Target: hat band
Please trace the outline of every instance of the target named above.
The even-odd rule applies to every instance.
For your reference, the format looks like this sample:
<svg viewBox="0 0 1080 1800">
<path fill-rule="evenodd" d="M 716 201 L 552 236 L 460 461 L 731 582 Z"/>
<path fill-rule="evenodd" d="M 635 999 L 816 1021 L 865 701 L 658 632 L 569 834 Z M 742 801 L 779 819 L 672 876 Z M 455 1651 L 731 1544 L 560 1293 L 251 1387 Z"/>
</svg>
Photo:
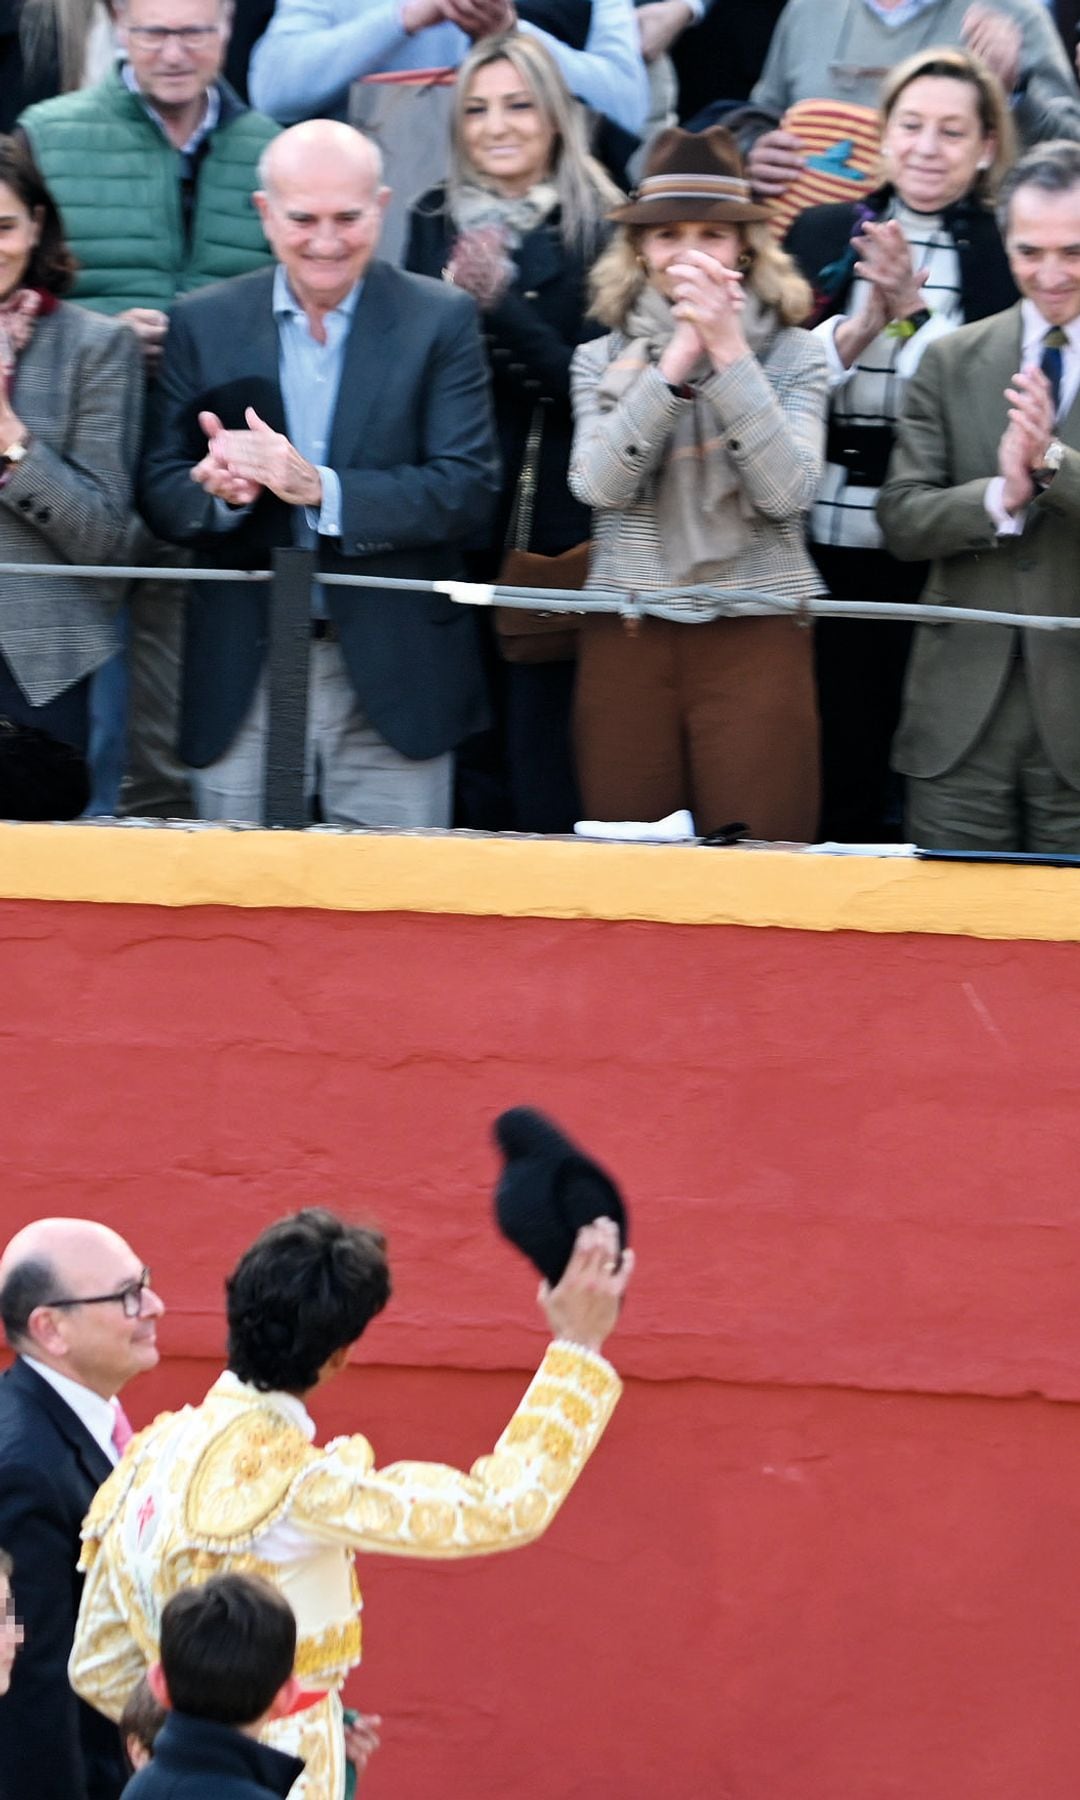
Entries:
<svg viewBox="0 0 1080 1800">
<path fill-rule="evenodd" d="M 647 176 L 639 183 L 638 196 L 639 200 L 680 199 L 728 199 L 743 202 L 751 200 L 750 183 L 740 178 L 711 175 L 684 175 L 674 176 Z"/>
</svg>

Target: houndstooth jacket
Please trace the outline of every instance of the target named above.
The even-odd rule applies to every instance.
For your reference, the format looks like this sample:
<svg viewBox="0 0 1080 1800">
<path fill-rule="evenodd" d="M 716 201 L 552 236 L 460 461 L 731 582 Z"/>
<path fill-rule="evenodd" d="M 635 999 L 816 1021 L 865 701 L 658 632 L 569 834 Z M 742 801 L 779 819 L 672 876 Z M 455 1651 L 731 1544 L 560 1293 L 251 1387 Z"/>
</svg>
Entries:
<svg viewBox="0 0 1080 1800">
<path fill-rule="evenodd" d="M 133 477 L 140 444 L 144 378 L 137 340 L 124 326 L 64 302 L 38 318 L 32 338 L 19 357 L 11 390 L 11 404 L 30 434 L 30 452 L 0 489 L 0 562 L 43 563 L 122 561 L 132 518 Z M 0 576 L 0 649 L 31 704 L 42 705 L 106 661 L 120 643 L 113 619 L 123 584 L 75 577 Z"/>
<path fill-rule="evenodd" d="M 821 592 L 824 585 L 805 547 L 805 518 L 817 494 L 823 472 L 827 379 L 824 353 L 815 338 L 802 329 L 782 329 L 760 362 L 750 355 L 700 383 L 717 414 L 728 452 L 737 465 L 754 512 L 750 544 L 725 568 L 725 584 L 795 597 Z M 645 368 L 614 408 L 600 410 L 596 391 L 608 367 L 627 340 L 619 332 L 578 346 L 572 365 L 572 393 L 576 424 L 569 474 L 571 492 L 594 510 L 590 587 L 637 591 L 674 586 L 655 519 L 654 483 L 679 411 L 689 403 L 673 392 L 653 364 Z M 715 616 L 715 605 L 672 594 L 671 609 L 695 618 Z"/>
</svg>

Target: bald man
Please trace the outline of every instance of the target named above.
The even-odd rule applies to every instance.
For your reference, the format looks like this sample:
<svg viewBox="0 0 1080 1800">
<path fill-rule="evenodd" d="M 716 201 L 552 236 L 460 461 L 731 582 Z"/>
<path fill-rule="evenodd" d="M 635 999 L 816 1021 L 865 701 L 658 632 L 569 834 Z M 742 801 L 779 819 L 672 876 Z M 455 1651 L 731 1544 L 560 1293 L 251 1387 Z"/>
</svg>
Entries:
<svg viewBox="0 0 1080 1800">
<path fill-rule="evenodd" d="M 95 1492 L 116 1464 L 129 1429 L 116 1397 L 131 1377 L 157 1364 L 156 1324 L 164 1309 L 141 1262 L 119 1234 L 93 1221 L 53 1217 L 29 1225 L 12 1239 L 0 1260 L 0 1319 L 17 1359 L 0 1381 L 0 1542 L 13 1558 L 12 1585 L 17 1615 L 25 1622 L 25 1645 L 0 1706 L 0 1795 L 5 1800 L 115 1800 L 127 1779 L 118 1735 L 112 1723 L 75 1698 L 66 1673 L 83 1582 L 77 1572 L 82 1522 Z"/>
<path fill-rule="evenodd" d="M 376 257 L 387 192 L 376 147 L 346 124 L 321 120 L 298 125 L 277 138 L 263 155 L 255 202 L 278 265 L 188 297 L 173 312 L 158 383 L 150 402 L 141 496 L 143 514 L 159 535 L 190 548 L 202 566 L 266 567 L 277 545 L 311 545 L 327 571 L 432 581 L 461 576 L 463 544 L 484 532 L 498 486 L 485 359 L 473 300 L 453 286 L 403 272 Z M 426 591 L 316 588 L 311 621 L 307 786 L 323 821 L 349 826 L 448 826 L 454 746 L 487 723 L 474 618 L 447 598 Z M 191 768 L 200 817 L 262 822 L 266 723 L 267 592 L 263 585 L 199 582 L 188 603 L 179 751 Z"/>
</svg>

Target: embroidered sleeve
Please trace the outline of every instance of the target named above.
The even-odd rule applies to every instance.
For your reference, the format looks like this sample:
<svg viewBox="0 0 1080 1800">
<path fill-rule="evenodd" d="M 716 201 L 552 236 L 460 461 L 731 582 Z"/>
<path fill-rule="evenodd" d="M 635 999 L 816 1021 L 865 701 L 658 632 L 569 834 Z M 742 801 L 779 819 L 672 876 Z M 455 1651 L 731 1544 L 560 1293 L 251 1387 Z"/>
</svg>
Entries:
<svg viewBox="0 0 1080 1800">
<path fill-rule="evenodd" d="M 619 1377 L 603 1358 L 561 1341 L 550 1346 L 539 1370 L 491 1454 L 481 1457 L 467 1474 L 439 1464 L 400 1462 L 377 1471 L 371 1447 L 363 1437 L 341 1438 L 328 1445 L 322 1457 L 299 1477 L 291 1493 L 290 1518 L 317 1538 L 369 1551 L 432 1558 L 464 1557 L 520 1546 L 537 1538 L 554 1517 L 599 1440 L 621 1392 Z"/>
</svg>

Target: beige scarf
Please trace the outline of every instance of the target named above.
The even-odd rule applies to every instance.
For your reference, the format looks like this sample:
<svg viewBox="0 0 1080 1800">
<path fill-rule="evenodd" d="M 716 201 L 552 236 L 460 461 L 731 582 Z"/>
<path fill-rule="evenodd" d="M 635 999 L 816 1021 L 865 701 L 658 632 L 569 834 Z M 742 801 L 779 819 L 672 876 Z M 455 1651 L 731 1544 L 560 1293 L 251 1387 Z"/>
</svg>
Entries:
<svg viewBox="0 0 1080 1800">
<path fill-rule="evenodd" d="M 691 403 L 680 409 L 655 484 L 655 512 L 663 551 L 674 585 L 712 581 L 750 542 L 753 509 L 743 491 L 738 468 L 726 450 L 717 413 L 705 396 L 696 391 Z M 652 286 L 645 286 L 632 307 L 622 329 L 626 341 L 608 367 L 597 391 L 601 412 L 611 411 L 648 365 L 658 362 L 677 325 L 668 302 Z M 740 320 L 750 348 L 759 358 L 766 352 L 780 326 L 775 313 L 749 292 Z M 696 382 L 708 376 L 711 366 L 704 357 L 690 378 Z"/>
</svg>

